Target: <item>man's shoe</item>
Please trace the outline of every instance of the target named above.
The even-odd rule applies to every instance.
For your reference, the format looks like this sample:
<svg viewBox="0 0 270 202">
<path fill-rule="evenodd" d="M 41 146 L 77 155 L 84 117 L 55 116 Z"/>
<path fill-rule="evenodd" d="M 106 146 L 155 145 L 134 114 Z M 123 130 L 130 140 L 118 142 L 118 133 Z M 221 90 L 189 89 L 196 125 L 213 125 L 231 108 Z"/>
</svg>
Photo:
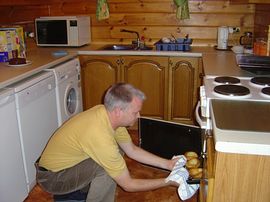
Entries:
<svg viewBox="0 0 270 202">
<path fill-rule="evenodd" d="M 57 202 L 85 202 L 85 201 L 87 197 L 87 193 L 85 192 L 83 192 L 80 190 L 66 194 L 60 195 L 54 195 L 54 201 Z"/>
</svg>

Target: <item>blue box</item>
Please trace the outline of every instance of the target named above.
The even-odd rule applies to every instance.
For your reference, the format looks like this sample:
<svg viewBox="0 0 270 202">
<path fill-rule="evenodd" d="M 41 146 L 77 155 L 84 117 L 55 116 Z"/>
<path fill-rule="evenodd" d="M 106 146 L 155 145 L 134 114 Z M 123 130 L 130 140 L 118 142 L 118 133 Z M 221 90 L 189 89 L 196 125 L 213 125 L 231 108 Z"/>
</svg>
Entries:
<svg viewBox="0 0 270 202">
<path fill-rule="evenodd" d="M 0 62 L 8 62 L 10 58 L 10 57 L 9 54 L 10 56 L 9 52 L 0 52 Z"/>
</svg>

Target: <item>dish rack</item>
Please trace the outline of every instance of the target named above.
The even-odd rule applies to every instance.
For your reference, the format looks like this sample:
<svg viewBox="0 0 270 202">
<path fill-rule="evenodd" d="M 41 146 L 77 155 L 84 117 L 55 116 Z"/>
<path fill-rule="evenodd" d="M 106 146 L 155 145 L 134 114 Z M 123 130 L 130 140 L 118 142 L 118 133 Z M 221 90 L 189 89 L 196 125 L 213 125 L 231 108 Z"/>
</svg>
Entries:
<svg viewBox="0 0 270 202">
<path fill-rule="evenodd" d="M 190 51 L 191 49 L 191 45 L 193 40 L 190 38 L 177 38 L 175 42 L 165 43 L 160 40 L 154 44 L 156 48 L 157 51 Z"/>
</svg>

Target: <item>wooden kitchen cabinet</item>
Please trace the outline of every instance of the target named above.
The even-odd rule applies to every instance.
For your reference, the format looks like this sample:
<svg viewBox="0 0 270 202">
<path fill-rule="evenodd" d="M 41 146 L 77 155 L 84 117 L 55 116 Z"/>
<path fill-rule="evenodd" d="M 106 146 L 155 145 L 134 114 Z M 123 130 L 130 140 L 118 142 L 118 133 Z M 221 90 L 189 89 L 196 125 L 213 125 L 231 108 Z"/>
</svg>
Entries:
<svg viewBox="0 0 270 202">
<path fill-rule="evenodd" d="M 207 157 L 204 163 L 205 176 L 202 178 L 206 178 L 209 180 L 202 180 L 200 186 L 200 202 L 244 202 L 249 201 L 264 202 L 268 202 L 270 199 L 269 183 L 270 179 L 270 156 L 229 153 L 219 152 L 215 150 L 213 137 L 211 135 L 207 140 Z"/>
<path fill-rule="evenodd" d="M 82 69 L 82 85 L 84 110 L 101 103 L 104 93 L 109 86 L 116 82 L 125 82 L 130 83 L 144 92 L 146 96 L 146 100 L 141 111 L 141 115 L 154 118 L 192 124 L 195 123 L 193 116 L 195 106 L 198 100 L 198 88 L 201 83 L 200 75 L 201 69 L 201 62 L 200 58 L 190 57 L 144 56 L 92 56 L 80 56 Z"/>
<path fill-rule="evenodd" d="M 130 83 L 145 93 L 146 97 L 141 113 L 142 116 L 146 116 L 161 119 L 167 119 L 167 99 L 165 99 L 168 95 L 168 67 L 167 69 L 168 63 L 168 57 L 148 56 L 122 56 L 124 74 L 123 77 L 125 82 Z"/>
<path fill-rule="evenodd" d="M 169 106 L 168 117 L 169 120 L 174 121 L 190 124 L 194 124 L 194 110 L 198 101 L 199 92 L 198 91 L 199 87 L 201 84 L 201 77 L 202 69 L 200 63 L 200 58 L 182 57 L 169 57 L 169 91 L 168 102 Z"/>
<path fill-rule="evenodd" d="M 104 93 L 108 88 L 112 84 L 120 81 L 121 71 L 120 60 L 118 56 L 92 56 L 86 55 L 88 56 L 80 56 L 81 67 L 82 73 L 81 71 L 82 81 L 82 86 L 83 104 L 84 110 L 88 109 L 94 106 L 103 102 Z"/>
<path fill-rule="evenodd" d="M 216 152 L 215 175 L 213 186 L 213 195 L 212 202 L 225 202 L 229 201 L 234 202 L 244 202 L 248 201 L 265 202 L 270 202 L 270 192 L 269 188 L 270 176 L 270 156 L 241 154 L 229 153 Z"/>
</svg>

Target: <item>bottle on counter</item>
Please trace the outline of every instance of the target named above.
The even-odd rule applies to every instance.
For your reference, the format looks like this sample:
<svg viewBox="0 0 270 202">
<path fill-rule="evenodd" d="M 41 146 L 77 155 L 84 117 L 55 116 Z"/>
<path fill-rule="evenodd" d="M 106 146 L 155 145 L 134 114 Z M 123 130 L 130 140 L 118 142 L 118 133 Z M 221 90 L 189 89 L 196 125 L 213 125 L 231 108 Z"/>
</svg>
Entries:
<svg viewBox="0 0 270 202">
<path fill-rule="evenodd" d="M 267 39 L 265 38 L 256 38 L 255 43 L 254 41 L 253 51 L 255 55 L 264 56 L 268 55 L 267 54 Z"/>
</svg>

